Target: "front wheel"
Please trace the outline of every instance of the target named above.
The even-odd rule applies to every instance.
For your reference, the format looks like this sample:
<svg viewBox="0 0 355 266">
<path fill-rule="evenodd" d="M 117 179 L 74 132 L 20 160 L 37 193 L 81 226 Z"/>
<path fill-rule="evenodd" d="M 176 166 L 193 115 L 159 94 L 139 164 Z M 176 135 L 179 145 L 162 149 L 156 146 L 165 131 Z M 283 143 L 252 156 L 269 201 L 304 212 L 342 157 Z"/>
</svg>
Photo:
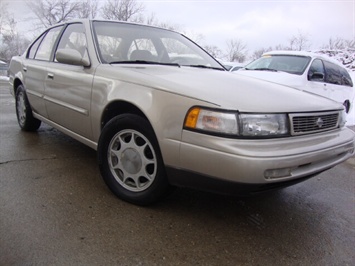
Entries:
<svg viewBox="0 0 355 266">
<path fill-rule="evenodd" d="M 35 131 L 40 127 L 41 123 L 41 121 L 33 117 L 31 108 L 24 88 L 22 84 L 17 88 L 15 100 L 16 104 L 16 113 L 18 122 L 21 129 L 25 131 Z"/>
<path fill-rule="evenodd" d="M 154 133 L 148 121 L 136 115 L 128 114 L 115 117 L 105 126 L 100 137 L 98 147 L 98 160 L 101 174 L 105 182 L 114 194 L 126 201 L 139 205 L 148 205 L 157 201 L 169 192 L 170 187 L 167 180 L 164 166 L 158 143 Z"/>
</svg>

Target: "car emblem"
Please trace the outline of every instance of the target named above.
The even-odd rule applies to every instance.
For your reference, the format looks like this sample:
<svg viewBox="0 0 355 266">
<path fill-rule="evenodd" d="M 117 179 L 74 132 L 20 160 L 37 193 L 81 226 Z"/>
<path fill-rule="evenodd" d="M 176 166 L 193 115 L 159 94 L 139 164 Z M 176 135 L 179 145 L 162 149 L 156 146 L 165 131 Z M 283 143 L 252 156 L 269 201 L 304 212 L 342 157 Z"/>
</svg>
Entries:
<svg viewBox="0 0 355 266">
<path fill-rule="evenodd" d="M 322 119 L 322 118 L 319 117 L 316 121 L 315 124 L 317 126 L 320 128 L 323 126 L 324 122 Z"/>
</svg>

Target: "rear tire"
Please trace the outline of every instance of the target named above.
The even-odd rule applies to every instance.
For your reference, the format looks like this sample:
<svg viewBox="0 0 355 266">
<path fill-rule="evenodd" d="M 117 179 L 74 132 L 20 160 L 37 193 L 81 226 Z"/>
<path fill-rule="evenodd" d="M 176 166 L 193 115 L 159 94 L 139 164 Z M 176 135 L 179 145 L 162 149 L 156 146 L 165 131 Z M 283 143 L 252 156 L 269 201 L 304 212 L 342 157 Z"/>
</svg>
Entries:
<svg viewBox="0 0 355 266">
<path fill-rule="evenodd" d="M 23 85 L 21 85 L 17 88 L 15 100 L 16 104 L 16 113 L 18 122 L 21 129 L 25 131 L 35 131 L 40 127 L 41 123 L 41 121 L 33 117 L 32 110 L 31 108 Z"/>
<path fill-rule="evenodd" d="M 131 114 L 125 114 L 116 117 L 109 121 L 102 131 L 99 141 L 98 148 L 98 161 L 101 174 L 105 182 L 114 194 L 125 201 L 142 206 L 152 204 L 168 194 L 170 190 L 170 186 L 167 180 L 164 166 L 158 143 L 152 128 L 147 120 L 139 116 Z"/>
</svg>

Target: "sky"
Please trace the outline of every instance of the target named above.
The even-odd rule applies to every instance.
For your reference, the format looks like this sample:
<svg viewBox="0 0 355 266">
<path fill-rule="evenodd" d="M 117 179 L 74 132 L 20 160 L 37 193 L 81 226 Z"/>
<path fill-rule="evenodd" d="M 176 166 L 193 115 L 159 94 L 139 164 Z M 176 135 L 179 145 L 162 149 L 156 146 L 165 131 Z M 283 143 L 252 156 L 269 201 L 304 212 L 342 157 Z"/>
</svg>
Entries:
<svg viewBox="0 0 355 266">
<path fill-rule="evenodd" d="M 145 15 L 153 14 L 157 20 L 178 26 L 179 31 L 194 39 L 199 36 L 198 43 L 202 45 L 213 45 L 219 47 L 222 51 L 226 49 L 226 42 L 233 39 L 243 40 L 250 52 L 262 48 L 274 47 L 279 44 L 287 45 L 291 37 L 301 33 L 307 36 L 310 41 L 310 49 L 316 49 L 328 42 L 329 38 L 341 38 L 349 40 L 355 40 L 355 0 L 307 0 L 257 0 L 216 0 L 212 1 L 192 0 L 137 0 L 145 6 Z M 19 31 L 23 30 L 31 32 L 30 24 L 25 14 L 31 13 L 22 0 L 1 0 L 9 3 L 9 10 L 18 20 Z"/>
</svg>

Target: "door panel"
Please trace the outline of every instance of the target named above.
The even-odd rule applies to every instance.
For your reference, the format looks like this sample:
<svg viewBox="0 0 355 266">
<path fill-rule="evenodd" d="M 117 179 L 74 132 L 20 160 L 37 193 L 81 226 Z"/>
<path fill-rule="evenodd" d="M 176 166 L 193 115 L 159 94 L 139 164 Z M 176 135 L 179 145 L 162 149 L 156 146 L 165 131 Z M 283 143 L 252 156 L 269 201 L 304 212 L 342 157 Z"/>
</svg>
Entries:
<svg viewBox="0 0 355 266">
<path fill-rule="evenodd" d="M 44 61 L 30 60 L 26 60 L 26 62 L 30 61 L 29 64 L 24 65 L 23 69 L 24 73 L 24 82 L 28 99 L 31 105 L 33 111 L 41 115 L 42 116 L 47 117 L 47 114 L 44 102 L 43 100 L 45 87 L 44 86 L 44 81 L 46 77 L 47 73 L 47 66 L 48 62 Z"/>
<path fill-rule="evenodd" d="M 74 65 L 60 63 L 55 61 L 50 63 L 46 73 L 45 90 L 45 103 L 49 119 L 58 124 L 70 130 L 87 138 L 91 139 L 92 135 L 90 113 L 91 94 L 93 75 L 90 68 Z M 74 23 L 67 26 L 58 44 L 58 49 L 76 49 L 81 55 L 89 60 L 87 53 L 87 43 L 84 28 L 81 23 Z"/>
<path fill-rule="evenodd" d="M 84 137 L 91 138 L 92 134 L 91 129 L 90 112 L 91 92 L 93 76 L 92 74 L 86 72 L 83 66 L 73 66 L 57 63 L 51 63 L 51 65 L 48 69 L 45 85 L 46 86 L 45 101 L 49 119 L 58 124 L 74 132 L 84 136 Z"/>
<path fill-rule="evenodd" d="M 329 98 L 330 96 L 330 89 L 327 85 L 325 81 L 325 73 L 324 66 L 322 60 L 318 59 L 315 59 L 311 64 L 307 74 L 307 77 L 309 82 L 306 82 L 306 84 L 307 90 L 313 93 Z M 320 75 L 322 75 L 322 79 L 321 77 Z"/>
</svg>

